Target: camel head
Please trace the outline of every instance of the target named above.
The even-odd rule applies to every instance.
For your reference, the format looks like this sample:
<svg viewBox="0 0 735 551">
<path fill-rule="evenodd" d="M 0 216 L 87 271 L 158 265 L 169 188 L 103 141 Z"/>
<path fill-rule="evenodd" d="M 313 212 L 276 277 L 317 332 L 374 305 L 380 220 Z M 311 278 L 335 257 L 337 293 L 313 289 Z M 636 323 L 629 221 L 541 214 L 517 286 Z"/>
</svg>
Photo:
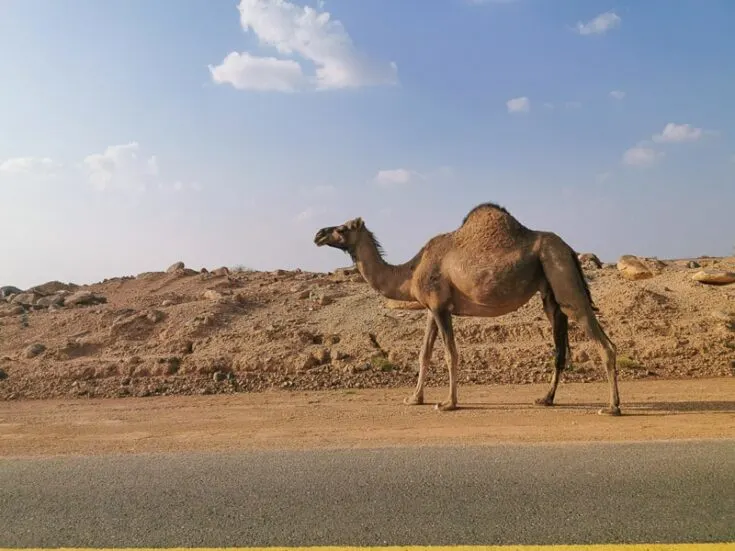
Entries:
<svg viewBox="0 0 735 551">
<path fill-rule="evenodd" d="M 341 225 L 332 227 L 326 227 L 319 230 L 315 235 L 314 242 L 317 246 L 328 246 L 339 249 L 346 252 L 354 251 L 360 237 L 365 228 L 363 220 L 359 217 L 348 221 Z"/>
</svg>

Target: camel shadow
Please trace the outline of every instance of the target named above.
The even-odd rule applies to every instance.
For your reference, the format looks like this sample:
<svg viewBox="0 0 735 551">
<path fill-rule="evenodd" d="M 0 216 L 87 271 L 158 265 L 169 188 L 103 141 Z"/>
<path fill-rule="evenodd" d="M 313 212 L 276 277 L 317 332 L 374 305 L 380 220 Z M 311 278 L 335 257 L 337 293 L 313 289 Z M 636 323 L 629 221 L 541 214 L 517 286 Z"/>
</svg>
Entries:
<svg viewBox="0 0 735 551">
<path fill-rule="evenodd" d="M 735 401 L 692 401 L 670 402 L 663 401 L 657 402 L 632 402 L 628 404 L 628 408 L 642 411 L 667 412 L 678 412 L 685 413 L 694 412 L 735 413 Z"/>
<path fill-rule="evenodd" d="M 733 401 L 692 401 L 670 402 L 663 401 L 643 402 L 624 402 L 620 405 L 624 415 L 634 416 L 641 415 L 680 413 L 735 413 L 735 400 Z M 544 406 L 529 402 L 479 403 L 459 403 L 458 410 L 515 410 L 544 409 L 574 411 L 587 411 L 607 407 L 607 402 L 598 402 L 569 404 L 561 402 L 557 403 L 552 406 Z"/>
</svg>

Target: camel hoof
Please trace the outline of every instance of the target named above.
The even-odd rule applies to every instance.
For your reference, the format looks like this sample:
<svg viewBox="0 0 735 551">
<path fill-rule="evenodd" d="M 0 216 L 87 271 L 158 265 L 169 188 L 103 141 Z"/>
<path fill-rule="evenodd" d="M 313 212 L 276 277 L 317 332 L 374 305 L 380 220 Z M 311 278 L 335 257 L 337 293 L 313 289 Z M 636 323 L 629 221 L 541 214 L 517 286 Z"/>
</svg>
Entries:
<svg viewBox="0 0 735 551">
<path fill-rule="evenodd" d="M 598 410 L 598 414 L 601 415 L 622 416 L 621 411 L 619 407 L 615 406 Z"/>
<path fill-rule="evenodd" d="M 542 398 L 536 399 L 534 403 L 537 405 L 546 406 L 553 406 L 553 399 L 549 399 L 548 397 L 546 397 Z"/>
<path fill-rule="evenodd" d="M 406 405 L 422 405 L 424 402 L 423 396 L 416 395 L 414 394 L 404 399 L 403 402 Z"/>
<path fill-rule="evenodd" d="M 457 409 L 457 407 L 456 403 L 448 402 L 442 402 L 435 405 L 435 409 L 436 409 L 440 411 L 452 411 Z"/>
</svg>

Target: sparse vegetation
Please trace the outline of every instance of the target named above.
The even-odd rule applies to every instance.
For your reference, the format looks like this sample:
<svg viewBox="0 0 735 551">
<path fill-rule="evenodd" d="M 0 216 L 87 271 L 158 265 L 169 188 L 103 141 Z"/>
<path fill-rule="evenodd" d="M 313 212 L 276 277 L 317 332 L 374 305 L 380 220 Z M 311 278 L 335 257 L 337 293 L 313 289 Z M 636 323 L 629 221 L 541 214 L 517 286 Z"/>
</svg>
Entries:
<svg viewBox="0 0 735 551">
<path fill-rule="evenodd" d="M 629 369 L 633 370 L 644 369 L 644 367 L 641 363 L 634 359 L 626 355 L 622 355 L 618 357 L 617 362 L 618 366 L 622 369 Z"/>
<path fill-rule="evenodd" d="M 370 363 L 373 368 L 382 372 L 391 372 L 397 370 L 397 366 L 391 362 L 383 355 L 378 354 L 370 358 Z"/>
</svg>

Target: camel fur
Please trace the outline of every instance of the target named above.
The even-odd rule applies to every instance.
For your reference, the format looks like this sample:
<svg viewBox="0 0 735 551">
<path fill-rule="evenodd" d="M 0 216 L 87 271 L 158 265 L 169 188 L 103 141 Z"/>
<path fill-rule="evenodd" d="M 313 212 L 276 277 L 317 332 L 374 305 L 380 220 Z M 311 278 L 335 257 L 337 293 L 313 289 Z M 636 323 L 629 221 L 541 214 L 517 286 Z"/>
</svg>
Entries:
<svg viewBox="0 0 735 551">
<path fill-rule="evenodd" d="M 615 346 L 601 327 L 595 315 L 596 310 L 576 252 L 555 233 L 526 228 L 504 208 L 492 203 L 483 203 L 472 209 L 457 229 L 431 238 L 411 260 L 397 266 L 385 262 L 380 244 L 361 218 L 352 219 L 341 225 L 319 229 L 314 239 L 316 246 L 329 246 L 349 253 L 366 282 L 396 307 L 406 308 L 414 302 L 427 311 L 426 326 L 420 354 L 417 386 L 413 394 L 405 400 L 405 404 L 418 405 L 423 403 L 426 373 L 437 335 L 442 338 L 449 375 L 449 392 L 446 400 L 436 406 L 443 411 L 457 409 L 457 373 L 459 357 L 453 331 L 452 316 L 498 317 L 514 311 L 527 303 L 536 293 L 540 293 L 545 313 L 551 324 L 555 349 L 555 367 L 548 392 L 535 402 L 540 405 L 553 406 L 560 375 L 567 362 L 569 317 L 580 326 L 597 345 L 606 367 L 609 386 L 609 406 L 599 412 L 620 416 Z"/>
</svg>

